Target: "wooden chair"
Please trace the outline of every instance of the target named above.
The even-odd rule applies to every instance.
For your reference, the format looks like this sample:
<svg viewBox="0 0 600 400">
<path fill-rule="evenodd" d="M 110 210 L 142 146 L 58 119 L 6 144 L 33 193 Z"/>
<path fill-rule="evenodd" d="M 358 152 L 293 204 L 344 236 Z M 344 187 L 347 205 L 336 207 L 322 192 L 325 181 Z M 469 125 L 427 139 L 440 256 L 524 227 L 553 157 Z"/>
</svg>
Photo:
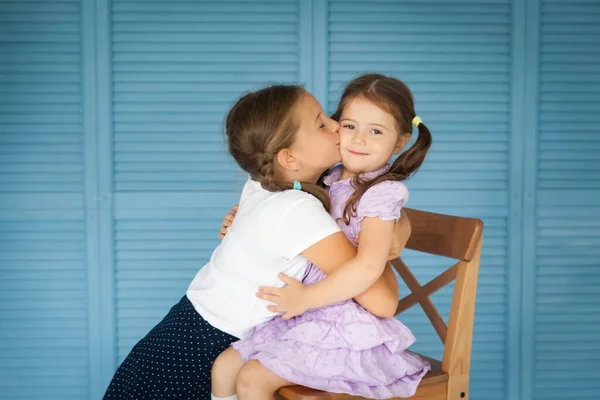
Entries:
<svg viewBox="0 0 600 400">
<path fill-rule="evenodd" d="M 457 263 L 423 286 L 417 280 L 405 263 L 400 258 L 391 262 L 412 293 L 399 300 L 396 315 L 419 303 L 423 309 L 444 345 L 443 359 L 440 361 L 420 355 L 431 364 L 432 369 L 422 380 L 415 395 L 410 399 L 437 400 L 448 400 L 469 399 L 470 362 L 477 281 L 483 235 L 483 222 L 477 219 L 457 217 L 409 209 L 405 209 L 411 222 L 412 232 L 406 248 L 430 254 L 458 259 Z M 299 386 L 288 386 L 280 389 L 276 395 L 278 399 L 295 400 L 346 400 L 363 398 L 341 394 L 324 392 Z M 456 279 L 452 300 L 448 327 L 431 301 L 430 296 Z"/>
</svg>

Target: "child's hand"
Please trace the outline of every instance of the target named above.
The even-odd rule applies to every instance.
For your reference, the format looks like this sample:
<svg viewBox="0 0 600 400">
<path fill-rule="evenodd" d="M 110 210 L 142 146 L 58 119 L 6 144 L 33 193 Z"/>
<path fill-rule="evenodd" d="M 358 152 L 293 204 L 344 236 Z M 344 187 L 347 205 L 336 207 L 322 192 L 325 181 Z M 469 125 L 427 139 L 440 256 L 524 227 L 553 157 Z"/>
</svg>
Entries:
<svg viewBox="0 0 600 400">
<path fill-rule="evenodd" d="M 283 313 L 282 319 L 286 320 L 304 313 L 309 308 L 305 307 L 306 302 L 304 298 L 306 290 L 306 286 L 301 282 L 288 276 L 281 272 L 277 277 L 287 285 L 285 288 L 263 287 L 259 287 L 257 297 L 278 304 L 266 306 L 269 310 L 274 312 Z"/>
<path fill-rule="evenodd" d="M 232 224 L 236 214 L 238 210 L 238 205 L 235 205 L 224 218 L 223 221 L 219 236 L 220 239 L 223 239 L 227 233 L 227 228 Z"/>
</svg>

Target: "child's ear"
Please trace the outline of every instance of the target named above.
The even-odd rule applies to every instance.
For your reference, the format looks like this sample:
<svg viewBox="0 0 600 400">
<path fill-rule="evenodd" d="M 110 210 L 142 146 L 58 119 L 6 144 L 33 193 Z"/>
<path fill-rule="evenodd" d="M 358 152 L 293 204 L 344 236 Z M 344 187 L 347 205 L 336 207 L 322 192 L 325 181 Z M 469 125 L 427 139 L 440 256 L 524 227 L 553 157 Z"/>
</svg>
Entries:
<svg viewBox="0 0 600 400">
<path fill-rule="evenodd" d="M 299 166 L 296 158 L 289 149 L 285 148 L 276 153 L 276 160 L 279 165 L 285 169 L 292 170 L 298 170 Z"/>
<path fill-rule="evenodd" d="M 409 141 L 411 136 L 411 134 L 409 133 L 400 134 L 398 140 L 394 149 L 394 154 L 399 154 Z"/>
</svg>

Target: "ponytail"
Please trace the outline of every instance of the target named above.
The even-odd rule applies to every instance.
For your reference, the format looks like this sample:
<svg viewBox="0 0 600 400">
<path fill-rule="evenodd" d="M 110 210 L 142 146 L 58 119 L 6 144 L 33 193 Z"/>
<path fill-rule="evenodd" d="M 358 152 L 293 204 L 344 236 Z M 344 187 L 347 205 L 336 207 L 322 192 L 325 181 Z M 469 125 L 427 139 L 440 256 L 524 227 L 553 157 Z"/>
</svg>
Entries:
<svg viewBox="0 0 600 400">
<path fill-rule="evenodd" d="M 390 169 L 389 173 L 393 174 L 397 180 L 401 181 L 406 179 L 413 175 L 421 166 L 432 143 L 432 136 L 426 125 L 419 121 L 418 127 L 418 135 L 417 139 L 413 145 L 399 156 L 393 163 Z"/>
</svg>

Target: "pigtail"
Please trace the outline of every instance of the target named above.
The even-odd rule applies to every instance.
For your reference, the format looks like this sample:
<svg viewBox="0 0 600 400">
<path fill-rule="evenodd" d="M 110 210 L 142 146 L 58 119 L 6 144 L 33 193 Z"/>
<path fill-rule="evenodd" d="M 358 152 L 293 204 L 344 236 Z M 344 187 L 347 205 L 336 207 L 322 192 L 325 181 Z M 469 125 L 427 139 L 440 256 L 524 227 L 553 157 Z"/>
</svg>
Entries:
<svg viewBox="0 0 600 400">
<path fill-rule="evenodd" d="M 432 136 L 429 130 L 424 123 L 419 122 L 418 127 L 418 135 L 417 139 L 413 145 L 399 156 L 393 163 L 389 172 L 394 175 L 395 179 L 401 181 L 406 179 L 413 175 L 421 166 L 424 161 L 428 151 L 432 143 Z"/>
</svg>

